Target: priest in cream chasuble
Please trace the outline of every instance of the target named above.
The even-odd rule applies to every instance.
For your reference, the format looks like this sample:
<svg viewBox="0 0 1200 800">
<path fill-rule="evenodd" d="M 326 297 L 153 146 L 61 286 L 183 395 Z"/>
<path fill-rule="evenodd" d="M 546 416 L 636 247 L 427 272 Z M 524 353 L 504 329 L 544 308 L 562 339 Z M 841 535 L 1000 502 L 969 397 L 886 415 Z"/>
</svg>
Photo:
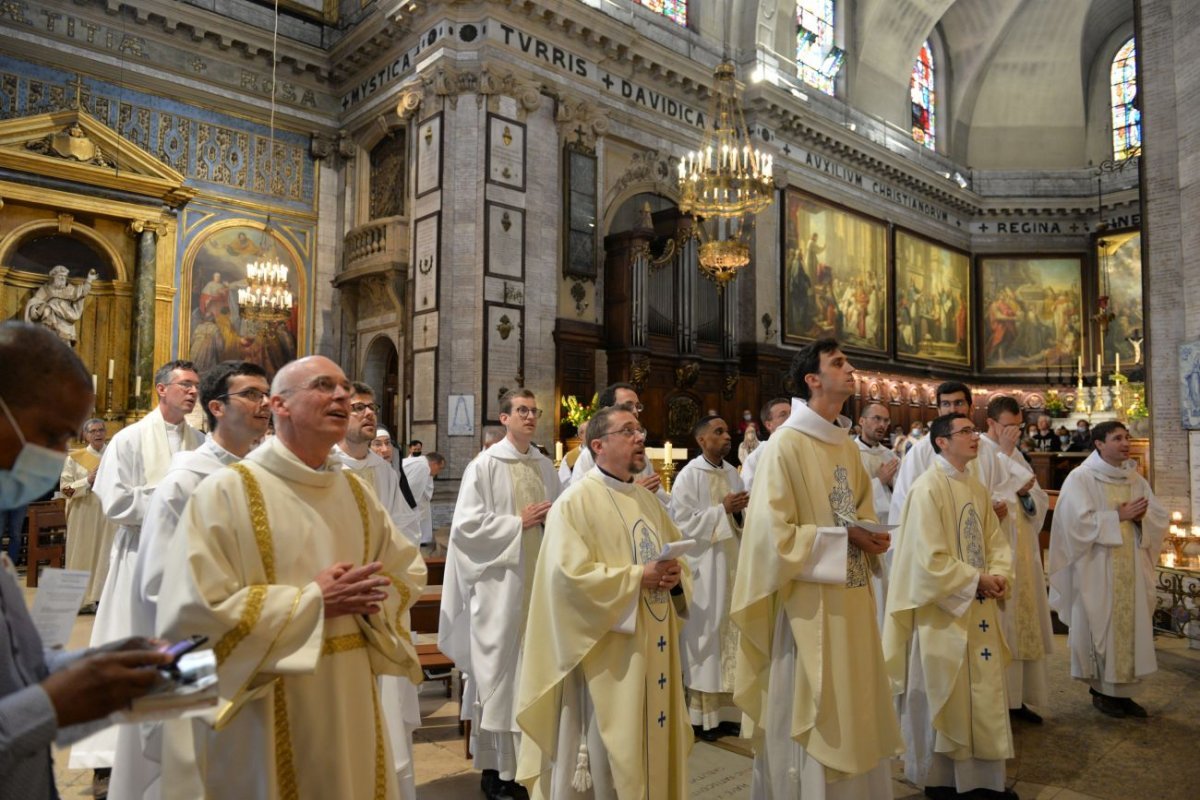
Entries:
<svg viewBox="0 0 1200 800">
<path fill-rule="evenodd" d="M 1155 604 L 1155 568 L 1169 524 L 1167 512 L 1129 458 L 1130 441 L 1127 429 L 1119 422 L 1103 422 L 1092 428 L 1095 451 L 1065 479 L 1055 511 L 1049 564 L 1051 606 L 1070 627 L 1068 639 L 1072 677 L 1088 683 L 1097 709 L 1111 716 L 1147 716 L 1147 711 L 1131 699 L 1139 681 L 1157 670 L 1151 617 Z"/>
<path fill-rule="evenodd" d="M 205 760 L 199 766 L 207 798 L 333 798 L 398 798 L 398 786 L 375 676 L 399 674 L 419 683 L 421 672 L 408 629 L 408 611 L 425 584 L 425 568 L 416 545 L 397 530 L 371 488 L 330 458 L 330 447 L 345 434 L 351 386 L 334 362 L 315 356 L 292 362 L 276 373 L 270 402 L 278 433 L 240 462 L 206 479 L 188 502 L 172 542 L 158 598 L 157 633 L 172 640 L 196 633 L 208 635 L 218 662 L 220 704 L 212 726 L 200 732 Z"/>
<path fill-rule="evenodd" d="M 760 458 L 747 512 L 730 614 L 740 633 L 734 697 L 753 727 L 742 732 L 755 740 L 754 799 L 783 800 L 790 798 L 874 798 L 891 796 L 890 759 L 901 751 L 902 744 L 882 657 L 873 591 L 869 577 L 888 542 L 887 533 L 871 533 L 856 523 L 875 520 L 871 486 L 845 418 L 837 412 L 854 389 L 854 370 L 833 340 L 819 340 L 800 351 L 793 362 L 790 380 L 808 399 L 794 399 L 791 417 L 773 433 Z"/>
<path fill-rule="evenodd" d="M 693 741 L 683 691 L 679 653 L 679 615 L 686 610 L 690 587 L 686 565 L 675 559 L 659 559 L 665 546 L 682 538 L 656 496 L 632 481 L 643 469 L 645 435 L 632 412 L 613 408 L 600 411 L 589 421 L 588 436 L 598 467 L 568 488 L 551 509 L 530 597 L 528 628 L 538 634 L 538 645 L 525 651 L 521 669 L 517 720 L 523 732 L 517 775 L 534 799 L 684 800 L 688 790 L 687 757 Z"/>
<path fill-rule="evenodd" d="M 1010 657 L 1000 629 L 999 605 L 1008 595 L 1012 579 L 1012 556 L 1009 541 L 992 509 L 990 492 L 967 472 L 966 466 L 979 450 L 979 433 L 966 415 L 950 414 L 933 421 L 929 437 L 935 448 L 934 464 L 914 482 L 902 511 L 891 572 L 883 646 L 894 693 L 898 695 L 906 746 L 904 758 L 907 778 L 919 786 L 964 792 L 979 789 L 1005 791 L 1005 760 L 1013 755 L 1004 673 Z"/>
</svg>

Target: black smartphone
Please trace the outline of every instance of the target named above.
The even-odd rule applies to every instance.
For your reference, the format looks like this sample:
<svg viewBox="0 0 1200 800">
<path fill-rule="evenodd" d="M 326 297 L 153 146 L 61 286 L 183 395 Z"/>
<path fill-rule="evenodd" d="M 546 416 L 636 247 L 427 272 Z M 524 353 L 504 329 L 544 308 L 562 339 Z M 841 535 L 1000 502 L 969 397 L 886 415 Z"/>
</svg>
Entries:
<svg viewBox="0 0 1200 800">
<path fill-rule="evenodd" d="M 194 650 L 208 641 L 208 637 L 203 635 L 194 635 L 167 646 L 162 651 L 172 656 L 172 661 L 164 668 L 173 674 L 178 674 L 178 662 L 183 655 Z"/>
</svg>

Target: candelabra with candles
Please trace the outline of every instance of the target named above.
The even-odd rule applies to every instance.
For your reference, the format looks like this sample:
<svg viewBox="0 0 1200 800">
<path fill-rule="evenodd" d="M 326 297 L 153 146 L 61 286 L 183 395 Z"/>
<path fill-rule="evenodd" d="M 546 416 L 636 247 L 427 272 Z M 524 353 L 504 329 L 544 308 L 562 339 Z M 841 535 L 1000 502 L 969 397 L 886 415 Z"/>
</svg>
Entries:
<svg viewBox="0 0 1200 800">
<path fill-rule="evenodd" d="M 248 286 L 238 290 L 238 301 L 240 313 L 255 329 L 259 345 L 264 353 L 269 351 L 272 339 L 278 339 L 278 328 L 290 318 L 295 299 L 288 286 L 288 266 L 276 262 L 262 261 L 248 264 L 246 270 Z"/>
</svg>

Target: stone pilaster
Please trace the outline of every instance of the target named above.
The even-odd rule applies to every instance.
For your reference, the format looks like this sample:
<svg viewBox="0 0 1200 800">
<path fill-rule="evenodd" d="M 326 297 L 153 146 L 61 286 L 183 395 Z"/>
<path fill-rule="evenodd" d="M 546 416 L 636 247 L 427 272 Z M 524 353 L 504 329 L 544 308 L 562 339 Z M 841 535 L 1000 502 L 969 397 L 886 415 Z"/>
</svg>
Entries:
<svg viewBox="0 0 1200 800">
<path fill-rule="evenodd" d="M 131 329 L 130 360 L 132 367 L 128 374 L 128 397 L 133 398 L 138 377 L 141 378 L 142 396 L 127 404 L 131 408 L 148 409 L 150 404 L 145 399 L 153 394 L 153 380 L 154 372 L 156 283 L 158 230 L 155 225 L 136 220 L 130 226 L 130 231 L 137 239 L 137 254 L 135 268 L 135 286 Z"/>
</svg>

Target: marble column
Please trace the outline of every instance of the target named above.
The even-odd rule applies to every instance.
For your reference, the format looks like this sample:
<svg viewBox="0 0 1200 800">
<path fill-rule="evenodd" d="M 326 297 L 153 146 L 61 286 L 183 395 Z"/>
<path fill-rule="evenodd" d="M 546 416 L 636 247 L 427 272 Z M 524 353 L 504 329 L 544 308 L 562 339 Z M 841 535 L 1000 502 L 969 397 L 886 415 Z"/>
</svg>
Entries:
<svg viewBox="0 0 1200 800">
<path fill-rule="evenodd" d="M 130 227 L 137 240 L 137 255 L 135 269 L 135 286 L 131 332 L 130 355 L 131 368 L 128 375 L 128 396 L 130 400 L 126 406 L 131 410 L 148 410 L 149 405 L 145 398 L 153 394 L 154 357 L 155 353 L 155 325 L 157 250 L 157 230 L 155 226 L 135 221 Z M 134 391 L 139 375 L 141 379 L 142 396 L 134 399 Z"/>
</svg>

